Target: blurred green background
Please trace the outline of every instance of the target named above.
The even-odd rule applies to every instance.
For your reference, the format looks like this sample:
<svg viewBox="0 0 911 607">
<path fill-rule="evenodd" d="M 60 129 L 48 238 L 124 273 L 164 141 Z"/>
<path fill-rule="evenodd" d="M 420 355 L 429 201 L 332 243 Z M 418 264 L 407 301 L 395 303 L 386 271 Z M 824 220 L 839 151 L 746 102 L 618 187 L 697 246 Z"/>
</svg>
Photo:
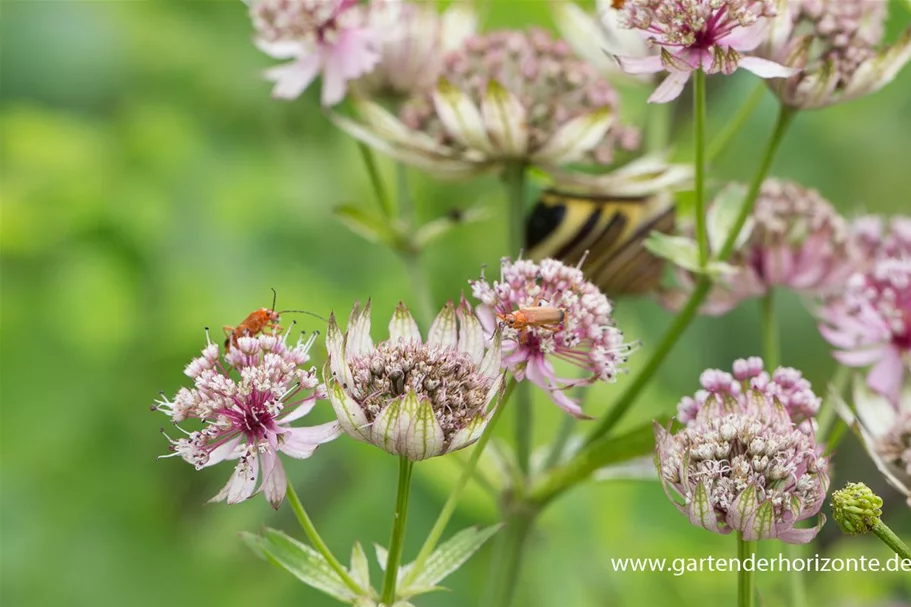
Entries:
<svg viewBox="0 0 911 607">
<path fill-rule="evenodd" d="M 289 508 L 274 512 L 261 497 L 236 506 L 206 505 L 231 473 L 226 465 L 200 472 L 176 459 L 156 460 L 168 447 L 158 431 L 165 417 L 147 410 L 160 389 L 172 394 L 186 382 L 181 369 L 204 343 L 203 327 L 238 323 L 250 310 L 270 304 L 274 286 L 281 306 L 345 314 L 355 300 L 373 297 L 375 323 L 382 328 L 396 301 L 412 297 L 398 258 L 359 239 L 334 220 L 331 211 L 340 202 L 376 208 L 354 144 L 330 127 L 318 107 L 318 86 L 294 103 L 273 101 L 260 72 L 272 62 L 255 50 L 241 2 L 21 2 L 4 2 L 0 27 L 2 82 L 2 324 L 2 496 L 2 605 L 332 605 L 332 601 L 248 553 L 237 533 L 270 525 L 298 534 Z M 578 487 L 547 511 L 533 536 L 517 606 L 690 605 L 734 601 L 734 574 L 614 573 L 609 558 L 735 556 L 735 541 L 690 527 L 653 483 L 615 482 Z M 817 188 L 843 211 L 907 212 L 911 182 L 911 69 L 906 69 L 885 92 L 839 107 L 799 116 L 773 171 Z M 347 555 L 353 541 L 386 543 L 394 500 L 396 460 L 373 448 L 343 438 L 322 448 L 311 460 L 288 464 L 305 504 L 336 554 Z M 413 189 L 423 221 L 482 201 L 492 209 L 491 220 L 456 230 L 430 247 L 422 261 L 438 305 L 468 287 L 465 281 L 506 253 L 505 203 L 493 177 L 462 184 L 441 184 L 413 175 Z M 750 301 L 725 318 L 697 320 L 627 424 L 672 411 L 679 396 L 695 391 L 700 370 L 758 352 L 757 307 Z M 909 602 L 907 573 L 808 574 L 812 605 L 891 605 Z M 835 365 L 798 297 L 781 298 L 785 364 L 798 366 L 822 392 Z M 417 465 L 406 556 L 413 557 L 459 469 L 449 457 Z M 886 519 L 900 535 L 911 536 L 911 520 L 901 498 L 887 487 L 851 438 L 836 456 L 833 485 L 863 479 L 887 498 Z M 713 173 L 719 179 L 748 179 L 769 131 L 776 106 L 769 95 Z M 636 369 L 669 322 L 669 315 L 645 299 L 619 302 L 617 320 L 628 336 L 645 344 L 630 363 Z M 419 605 L 446 607 L 477 603 L 492 553 L 489 546 L 446 582 L 455 591 L 422 597 Z M 751 75 L 710 78 L 710 127 L 718 129 L 753 89 Z M 548 25 L 546 2 L 495 2 L 486 27 Z M 827 555 L 888 557 L 887 548 L 872 539 L 842 537 L 830 522 L 813 549 Z M 496 503 L 476 488 L 465 497 L 449 530 L 497 521 Z M 541 398 L 535 411 L 538 444 L 552 438 L 562 413 Z M 785 591 L 781 574 L 758 575 L 766 605 L 780 605 Z M 604 411 L 621 386 L 599 386 L 587 405 L 596 414 Z M 686 95 L 678 108 L 681 151 L 688 137 Z M 642 112 L 641 95 L 624 106 L 633 119 Z M 908 20 L 894 10 L 891 36 Z M 776 556 L 782 546 L 769 542 L 761 552 Z M 384 176 L 391 185 L 394 167 L 383 159 Z M 319 321 L 303 317 L 304 328 L 320 329 Z M 497 432 L 508 440 L 510 419 Z"/>
</svg>

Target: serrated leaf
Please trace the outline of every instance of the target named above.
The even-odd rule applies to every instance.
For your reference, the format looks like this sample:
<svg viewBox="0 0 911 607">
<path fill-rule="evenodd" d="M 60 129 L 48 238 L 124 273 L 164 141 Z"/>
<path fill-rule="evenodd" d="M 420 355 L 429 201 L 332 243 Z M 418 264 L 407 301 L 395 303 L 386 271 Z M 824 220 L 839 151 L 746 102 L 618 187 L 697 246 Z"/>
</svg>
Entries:
<svg viewBox="0 0 911 607">
<path fill-rule="evenodd" d="M 349 205 L 343 205 L 336 208 L 334 212 L 337 218 L 353 232 L 371 242 L 390 246 L 394 246 L 396 241 L 396 234 L 382 218 L 373 216 L 359 208 Z"/>
<path fill-rule="evenodd" d="M 401 593 L 407 596 L 420 593 L 428 592 L 437 588 L 437 584 L 460 567 L 465 562 L 491 537 L 503 526 L 495 525 L 482 529 L 472 527 L 462 530 L 438 547 L 428 558 L 421 571 L 417 572 L 413 580 Z"/>
<path fill-rule="evenodd" d="M 311 547 L 298 541 L 275 529 L 267 529 L 261 539 L 261 544 L 267 559 L 290 573 L 306 584 L 331 596 L 339 601 L 351 603 L 357 595 L 350 590 L 321 554 Z"/>
<path fill-rule="evenodd" d="M 369 566 L 368 560 L 363 548 L 359 542 L 355 542 L 352 548 L 350 571 L 352 578 L 364 589 L 371 589 Z"/>
</svg>

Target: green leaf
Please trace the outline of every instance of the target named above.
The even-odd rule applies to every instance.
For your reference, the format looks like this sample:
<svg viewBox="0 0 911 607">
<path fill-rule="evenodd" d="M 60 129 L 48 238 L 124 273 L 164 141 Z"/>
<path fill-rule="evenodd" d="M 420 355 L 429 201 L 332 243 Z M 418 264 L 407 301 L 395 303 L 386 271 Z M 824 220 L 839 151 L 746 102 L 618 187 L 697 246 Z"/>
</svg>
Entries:
<svg viewBox="0 0 911 607">
<path fill-rule="evenodd" d="M 258 535 L 247 532 L 241 532 L 240 535 L 241 540 L 251 549 L 256 556 L 264 560 L 268 560 L 267 554 L 263 546 L 263 539 Z"/>
<path fill-rule="evenodd" d="M 363 548 L 359 542 L 355 542 L 352 548 L 350 570 L 352 578 L 364 589 L 372 589 L 370 581 L 369 563 Z"/>
<path fill-rule="evenodd" d="M 395 232 L 384 219 L 370 214 L 357 207 L 349 205 L 338 206 L 334 211 L 337 218 L 353 232 L 371 242 L 395 247 L 396 239 Z"/>
<path fill-rule="evenodd" d="M 726 263 L 717 261 L 709 261 L 704 269 L 700 267 L 697 241 L 686 237 L 669 235 L 653 230 L 643 244 L 653 255 L 667 260 L 671 263 L 695 274 L 705 274 L 715 278 L 727 274 L 731 274 L 737 271 L 734 267 Z"/>
<path fill-rule="evenodd" d="M 713 201 L 706 215 L 706 228 L 711 252 L 717 254 L 733 228 L 742 208 L 746 201 L 746 187 L 740 184 L 731 184 L 720 191 Z M 752 223 L 748 220 L 742 229 L 735 243 L 735 250 L 740 249 L 752 231 Z"/>
<path fill-rule="evenodd" d="M 472 527 L 462 530 L 441 545 L 430 555 L 421 571 L 417 572 L 412 582 L 408 587 L 403 589 L 402 594 L 406 596 L 427 592 L 436 589 L 439 582 L 455 571 L 463 564 L 491 537 L 503 526 L 495 525 L 482 529 Z"/>
<path fill-rule="evenodd" d="M 259 542 L 267 560 L 286 570 L 304 583 L 343 602 L 351 603 L 356 596 L 345 584 L 321 554 L 311 547 L 300 542 L 275 529 L 267 529 Z"/>
</svg>

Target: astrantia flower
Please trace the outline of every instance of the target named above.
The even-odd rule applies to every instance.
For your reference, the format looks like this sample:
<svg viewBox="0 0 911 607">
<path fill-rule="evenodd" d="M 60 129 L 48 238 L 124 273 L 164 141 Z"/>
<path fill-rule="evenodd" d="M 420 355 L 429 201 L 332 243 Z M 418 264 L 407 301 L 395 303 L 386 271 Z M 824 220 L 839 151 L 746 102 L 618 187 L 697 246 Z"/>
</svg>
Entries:
<svg viewBox="0 0 911 607">
<path fill-rule="evenodd" d="M 268 79 L 276 83 L 272 93 L 276 98 L 293 99 L 299 96 L 318 75 L 322 73 L 322 105 L 329 106 L 337 104 L 344 98 L 347 83 L 371 71 L 380 60 L 377 34 L 364 25 L 364 16 L 357 6 L 357 0 L 250 0 L 250 12 L 256 33 L 255 42 L 261 50 L 278 59 L 293 59 L 293 61 L 268 70 L 266 74 Z"/>
<path fill-rule="evenodd" d="M 638 146 L 638 131 L 616 126 L 618 96 L 615 90 L 591 65 L 576 58 L 568 45 L 541 30 L 494 32 L 469 38 L 461 49 L 445 56 L 442 76 L 434 91 L 414 96 L 398 108 L 398 118 L 372 101 L 361 100 L 357 105 L 360 121 L 336 115 L 334 121 L 351 135 L 400 160 L 441 175 L 457 176 L 493 170 L 510 161 L 536 164 L 545 168 L 575 162 L 610 164 L 616 147 L 630 149 Z"/>
<path fill-rule="evenodd" d="M 327 337 L 330 373 L 326 378 L 329 395 L 343 431 L 350 436 L 415 461 L 437 456 L 469 446 L 479 439 L 495 408 L 494 402 L 503 388 L 503 378 L 500 368 L 499 338 L 494 339 L 494 346 L 486 351 L 483 332 L 468 303 L 463 300 L 458 310 L 449 302 L 434 321 L 424 343 L 415 321 L 402 303 L 397 308 L 389 325 L 389 339 L 374 346 L 370 334 L 370 305 L 354 307 L 344 336 L 331 315 Z"/>
<path fill-rule="evenodd" d="M 614 325 L 611 302 L 596 286 L 586 280 L 580 270 L 553 259 L 545 259 L 538 263 L 527 260 L 511 261 L 505 257 L 501 262 L 501 279 L 490 284 L 482 274 L 481 280 L 471 281 L 473 295 L 484 304 L 477 307 L 477 314 L 488 335 L 500 324 L 503 335 L 503 363 L 519 381 L 527 379 L 548 392 L 555 403 L 574 416 L 585 417 L 579 405 L 567 395 L 567 388 L 580 384 L 601 381 L 614 382 L 632 348 L 624 342 L 622 333 Z M 562 311 L 562 320 L 550 326 L 525 326 L 511 321 L 519 310 L 542 306 Z M 587 379 L 569 379 L 557 377 L 550 358 L 571 362 L 591 375 Z"/>
<path fill-rule="evenodd" d="M 792 75 L 796 71 L 769 60 L 742 54 L 754 50 L 763 41 L 768 17 L 775 15 L 774 0 L 626 0 L 622 8 L 621 25 L 637 30 L 650 44 L 660 47 L 660 54 L 647 57 L 617 56 L 621 66 L 629 74 L 642 74 L 666 71 L 670 73 L 649 98 L 649 102 L 663 103 L 675 99 L 682 91 L 693 70 L 701 69 L 707 73 L 732 74 L 739 66 L 765 78 L 779 78 Z"/>
<path fill-rule="evenodd" d="M 673 434 L 656 422 L 655 430 L 658 472 L 668 498 L 693 523 L 719 535 L 739 531 L 745 540 L 778 539 L 788 543 L 807 543 L 815 537 L 826 519 L 821 513 L 815 528 L 795 528 L 796 523 L 819 513 L 829 485 L 828 464 L 813 436 L 796 427 L 779 398 L 768 389 L 745 387 L 737 395 L 714 393 L 677 434 Z M 712 379 L 703 374 L 703 385 L 712 385 Z M 753 363 L 743 363 L 745 373 Z"/>
<path fill-rule="evenodd" d="M 861 378 L 856 378 L 854 382 L 854 411 L 848 408 L 844 402 L 838 399 L 834 401 L 842 418 L 859 432 L 864 446 L 874 463 L 889 483 L 907 498 L 907 502 L 911 507 L 911 383 L 906 383 L 897 404 L 891 402 L 883 396 L 871 390 Z"/>
<path fill-rule="evenodd" d="M 856 218 L 851 221 L 851 235 L 862 255 L 861 264 L 867 266 L 862 269 L 869 269 L 876 260 L 885 257 L 911 257 L 911 218 L 903 216 L 897 216 L 887 219 L 881 216 L 869 215 Z"/>
<path fill-rule="evenodd" d="M 823 295 L 841 289 L 858 262 L 858 252 L 846 221 L 816 190 L 808 189 L 792 182 L 769 179 L 764 183 L 749 222 L 740 236 L 741 243 L 728 261 L 729 270 L 719 276 L 702 309 L 703 314 L 724 315 L 745 299 L 764 296 L 772 287 L 781 287 L 813 295 Z M 742 191 L 738 186 L 722 192 L 710 210 L 707 225 L 709 241 L 713 250 L 718 250 L 728 235 L 733 215 L 726 206 L 729 200 L 739 205 L 742 200 Z M 682 267 L 677 274 L 678 288 L 668 290 L 663 295 L 663 303 L 675 310 L 682 305 L 695 283 L 695 275 Z"/>
<path fill-rule="evenodd" d="M 829 298 L 819 313 L 822 322 L 820 329 L 824 337 L 838 349 L 833 355 L 843 364 L 853 367 L 872 367 L 867 375 L 867 382 L 870 388 L 898 405 L 903 384 L 911 371 L 911 258 L 880 258 L 868 272 L 854 274 L 848 281 L 843 293 Z"/>
<path fill-rule="evenodd" d="M 820 407 L 821 399 L 815 395 L 810 384 L 797 369 L 786 367 L 777 367 L 771 375 L 765 371 L 762 359 L 757 357 L 736 360 L 733 365 L 733 374 L 716 369 L 705 370 L 700 377 L 701 390 L 692 397 L 683 397 L 677 407 L 677 418 L 681 423 L 690 424 L 696 420 L 700 411 L 708 407 L 721 414 L 735 410 L 747 410 L 749 406 L 748 399 L 753 390 L 777 401 L 785 410 L 793 423 L 806 433 L 811 433 L 815 430 L 812 422 Z"/>
<path fill-rule="evenodd" d="M 204 428 L 189 432 L 183 438 L 170 439 L 172 452 L 200 469 L 231 459 L 239 460 L 227 485 L 211 501 L 225 500 L 231 505 L 252 496 L 261 477 L 260 489 L 273 507 L 278 508 L 286 492 L 286 476 L 278 452 L 299 459 L 310 457 L 319 445 L 332 440 L 340 434 L 338 423 L 332 422 L 310 427 L 293 427 L 289 425 L 310 412 L 318 399 L 326 397 L 313 368 L 304 369 L 315 335 L 290 347 L 286 342 L 287 334 L 280 336 L 263 334 L 257 337 L 242 337 L 221 359 L 218 345 L 210 342 L 200 356 L 187 365 L 185 373 L 195 381 L 193 389 L 181 388 L 172 401 L 164 397 L 152 408 L 164 412 L 176 424 L 192 419 L 201 420 Z"/>
<path fill-rule="evenodd" d="M 430 88 L 435 85 L 443 67 L 443 60 L 447 53 L 457 49 L 476 29 L 477 17 L 470 3 L 453 3 L 440 15 L 433 3 L 396 0 L 373 0 L 367 9 L 368 24 L 380 39 L 379 47 L 381 60 L 374 70 L 357 82 L 357 89 L 366 95 L 378 94 L 382 95 L 405 96 Z"/>
<path fill-rule="evenodd" d="M 596 14 L 590 14 L 575 3 L 561 0 L 552 0 L 551 5 L 554 21 L 561 35 L 573 48 L 578 55 L 593 65 L 601 73 L 609 77 L 626 76 L 614 58 L 615 56 L 640 58 L 657 53 L 657 49 L 649 45 L 638 32 L 621 26 L 621 9 L 617 0 L 596 0 Z"/>
<path fill-rule="evenodd" d="M 760 50 L 765 56 L 802 70 L 792 78 L 771 82 L 770 86 L 786 105 L 806 109 L 819 108 L 853 99 L 876 91 L 888 84 L 911 58 L 911 28 L 906 29 L 897 42 L 890 46 L 883 46 L 884 24 L 889 2 L 876 0 L 776 0 L 777 14 L 772 23 L 769 39 Z"/>
</svg>

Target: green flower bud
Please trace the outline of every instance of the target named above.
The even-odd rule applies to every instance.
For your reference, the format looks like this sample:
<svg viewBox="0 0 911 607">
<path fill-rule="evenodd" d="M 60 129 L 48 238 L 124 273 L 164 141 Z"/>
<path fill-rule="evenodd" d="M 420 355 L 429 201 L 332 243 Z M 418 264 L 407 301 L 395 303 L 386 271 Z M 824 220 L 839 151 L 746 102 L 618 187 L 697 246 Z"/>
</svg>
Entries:
<svg viewBox="0 0 911 607">
<path fill-rule="evenodd" d="M 863 534 L 868 532 L 879 523 L 879 518 L 882 513 L 882 499 L 863 483 L 848 483 L 843 489 L 833 492 L 831 506 L 835 520 L 844 533 L 851 535 Z"/>
</svg>

